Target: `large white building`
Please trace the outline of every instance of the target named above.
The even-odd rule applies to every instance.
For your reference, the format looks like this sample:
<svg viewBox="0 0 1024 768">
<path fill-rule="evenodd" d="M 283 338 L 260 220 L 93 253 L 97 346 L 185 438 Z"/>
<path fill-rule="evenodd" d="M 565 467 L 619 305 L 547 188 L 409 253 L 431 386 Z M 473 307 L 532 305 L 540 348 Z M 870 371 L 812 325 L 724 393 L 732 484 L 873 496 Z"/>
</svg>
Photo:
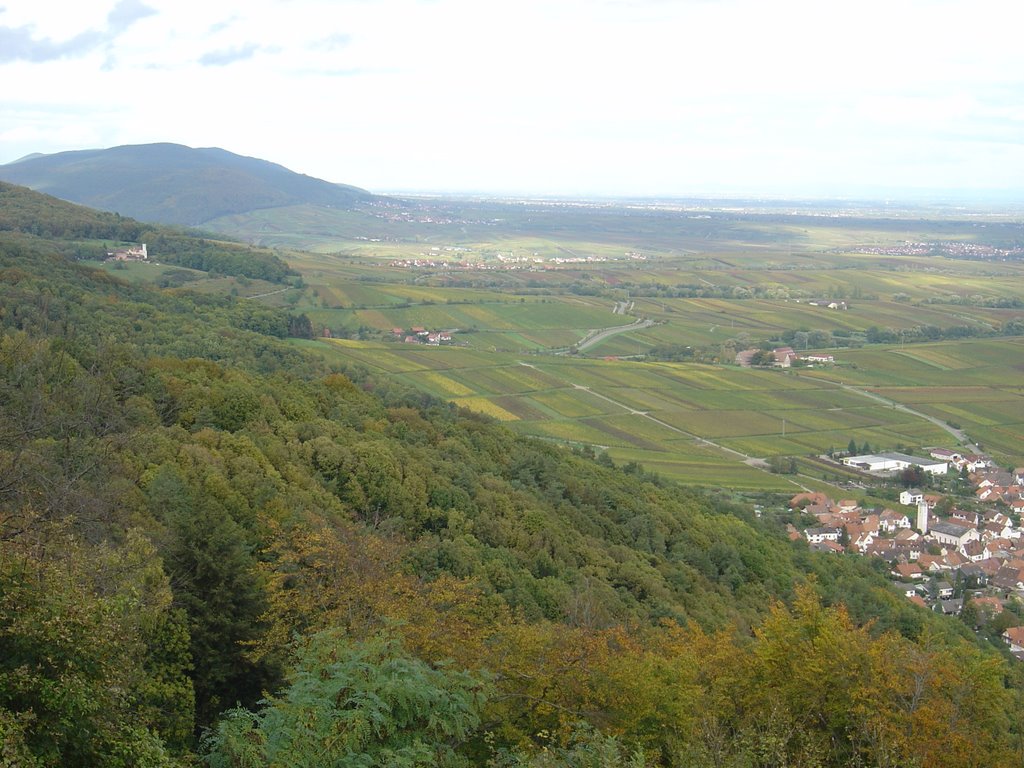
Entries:
<svg viewBox="0 0 1024 768">
<path fill-rule="evenodd" d="M 948 462 L 935 459 L 916 457 L 900 453 L 884 453 L 880 454 L 869 454 L 846 457 L 842 460 L 845 465 L 872 472 L 885 471 L 901 471 L 912 466 L 919 466 L 923 471 L 935 474 L 945 474 L 948 470 Z"/>
</svg>

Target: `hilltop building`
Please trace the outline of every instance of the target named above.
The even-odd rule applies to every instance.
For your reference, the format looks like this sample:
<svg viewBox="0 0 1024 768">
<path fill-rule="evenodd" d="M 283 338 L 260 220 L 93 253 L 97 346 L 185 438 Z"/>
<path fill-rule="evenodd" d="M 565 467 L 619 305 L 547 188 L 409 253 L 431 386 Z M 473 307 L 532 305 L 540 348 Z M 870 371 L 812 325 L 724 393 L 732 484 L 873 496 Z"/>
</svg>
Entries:
<svg viewBox="0 0 1024 768">
<path fill-rule="evenodd" d="M 143 261 L 148 260 L 148 254 L 146 242 L 140 245 L 132 246 L 107 252 L 107 258 L 118 261 Z"/>
</svg>

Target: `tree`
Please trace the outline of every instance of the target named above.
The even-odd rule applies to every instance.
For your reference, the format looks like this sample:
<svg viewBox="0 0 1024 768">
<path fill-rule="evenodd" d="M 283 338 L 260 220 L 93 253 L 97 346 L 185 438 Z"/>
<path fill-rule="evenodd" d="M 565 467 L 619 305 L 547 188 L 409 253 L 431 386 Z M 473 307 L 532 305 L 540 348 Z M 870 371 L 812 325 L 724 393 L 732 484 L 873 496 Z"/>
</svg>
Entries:
<svg viewBox="0 0 1024 768">
<path fill-rule="evenodd" d="M 259 711 L 231 710 L 203 742 L 210 768 L 237 768 L 273 765 L 313 768 L 330 765 L 342 768 L 451 768 L 470 765 L 456 750 L 478 728 L 487 685 L 482 679 L 444 665 L 431 666 L 405 652 L 400 642 L 382 634 L 357 643 L 336 630 L 327 630 L 297 643 L 297 664 L 284 691 L 263 701 Z"/>
<path fill-rule="evenodd" d="M 148 488 L 151 507 L 158 517 L 166 520 L 171 533 L 166 555 L 166 565 L 174 586 L 174 603 L 187 614 L 192 658 L 194 663 L 193 678 L 196 700 L 196 721 L 198 726 L 209 725 L 225 706 L 237 703 L 252 704 L 277 675 L 269 663 L 255 663 L 247 657 L 245 644 L 254 642 L 263 630 L 260 618 L 265 609 L 265 599 L 260 578 L 246 542 L 246 534 L 215 498 L 195 493 L 184 481 L 176 468 L 165 465 L 156 474 Z"/>
</svg>

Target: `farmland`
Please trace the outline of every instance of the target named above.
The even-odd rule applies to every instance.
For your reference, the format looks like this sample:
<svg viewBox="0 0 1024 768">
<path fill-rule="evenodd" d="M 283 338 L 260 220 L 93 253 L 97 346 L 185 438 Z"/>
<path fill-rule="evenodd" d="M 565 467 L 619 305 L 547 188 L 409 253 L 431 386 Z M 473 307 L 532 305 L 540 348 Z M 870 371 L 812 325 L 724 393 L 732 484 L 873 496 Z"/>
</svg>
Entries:
<svg viewBox="0 0 1024 768">
<path fill-rule="evenodd" d="M 605 452 L 616 462 L 638 462 L 649 470 L 687 482 L 744 489 L 791 490 L 830 476 L 815 460 L 800 464 L 801 476 L 767 474 L 757 460 L 815 456 L 854 442 L 881 450 L 949 446 L 955 441 L 944 425 L 957 424 L 1003 462 L 1024 462 L 1024 391 L 1024 261 L 1019 254 L 1024 232 L 1017 218 L 962 210 L 898 211 L 861 206 L 844 213 L 761 203 L 721 210 L 706 202 L 690 206 L 420 200 L 360 211 L 271 210 L 217 224 L 222 230 L 255 242 L 293 248 L 285 257 L 303 275 L 300 287 L 262 300 L 307 314 L 318 334 L 325 328 L 333 338 L 317 345 L 321 353 L 343 364 L 355 364 L 489 416 L 524 434 Z M 835 354 L 836 365 L 782 371 L 741 369 L 732 362 L 742 348 L 781 344 Z M 391 330 L 417 327 L 451 332 L 453 347 L 407 344 Z M 651 321 L 576 351 L 575 346 L 599 329 L 629 326 L 641 317 Z"/>
</svg>

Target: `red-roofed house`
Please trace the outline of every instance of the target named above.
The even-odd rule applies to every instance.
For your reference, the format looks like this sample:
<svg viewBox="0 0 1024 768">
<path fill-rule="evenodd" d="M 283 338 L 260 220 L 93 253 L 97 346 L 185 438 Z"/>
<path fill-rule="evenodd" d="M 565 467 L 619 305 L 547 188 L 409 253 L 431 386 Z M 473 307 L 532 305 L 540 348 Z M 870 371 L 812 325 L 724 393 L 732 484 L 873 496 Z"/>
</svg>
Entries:
<svg viewBox="0 0 1024 768">
<path fill-rule="evenodd" d="M 1024 626 L 1010 627 L 1004 631 L 1003 636 L 1004 640 L 1008 643 L 1011 653 L 1020 653 L 1024 652 Z"/>
</svg>

